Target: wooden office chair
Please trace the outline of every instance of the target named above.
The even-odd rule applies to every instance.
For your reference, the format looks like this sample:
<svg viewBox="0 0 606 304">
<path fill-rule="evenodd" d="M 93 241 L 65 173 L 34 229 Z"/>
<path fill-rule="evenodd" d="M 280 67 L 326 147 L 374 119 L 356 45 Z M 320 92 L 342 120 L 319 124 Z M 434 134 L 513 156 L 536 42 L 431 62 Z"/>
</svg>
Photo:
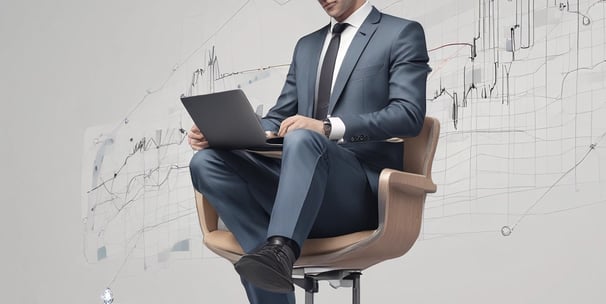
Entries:
<svg viewBox="0 0 606 304">
<path fill-rule="evenodd" d="M 353 287 L 353 304 L 360 304 L 360 279 L 361 271 L 382 261 L 402 256 L 412 247 L 418 237 L 420 231 L 426 194 L 436 192 L 436 187 L 431 178 L 432 164 L 438 141 L 440 125 L 436 118 L 426 117 L 423 128 L 419 135 L 413 138 L 403 138 L 405 171 L 385 169 L 380 174 L 378 199 L 379 209 L 379 224 L 376 230 L 362 231 L 335 237 L 305 240 L 301 255 L 295 264 L 293 274 L 295 283 L 306 291 L 305 304 L 313 304 L 313 294 L 318 292 L 318 280 L 328 280 L 333 287 Z M 195 192 L 196 204 L 205 244 L 210 250 L 234 263 L 244 254 L 242 249 L 231 232 L 218 229 L 218 214 L 200 193 Z"/>
</svg>

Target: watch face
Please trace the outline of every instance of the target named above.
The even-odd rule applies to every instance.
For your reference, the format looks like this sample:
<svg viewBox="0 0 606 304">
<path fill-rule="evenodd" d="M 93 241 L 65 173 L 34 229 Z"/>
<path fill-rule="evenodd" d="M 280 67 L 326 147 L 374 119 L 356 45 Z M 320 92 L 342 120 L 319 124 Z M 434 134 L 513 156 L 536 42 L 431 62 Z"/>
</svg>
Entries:
<svg viewBox="0 0 606 304">
<path fill-rule="evenodd" d="M 330 121 L 325 121 L 323 127 L 324 135 L 327 137 L 329 137 L 331 132 L 332 127 Z"/>
</svg>

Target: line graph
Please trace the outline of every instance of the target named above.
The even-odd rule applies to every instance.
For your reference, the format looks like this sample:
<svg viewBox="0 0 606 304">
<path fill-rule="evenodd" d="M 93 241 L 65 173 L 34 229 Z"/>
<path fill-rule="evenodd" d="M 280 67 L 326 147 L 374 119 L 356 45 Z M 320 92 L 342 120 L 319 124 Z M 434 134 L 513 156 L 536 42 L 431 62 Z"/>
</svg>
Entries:
<svg viewBox="0 0 606 304">
<path fill-rule="evenodd" d="M 91 262 L 100 262 L 118 250 L 124 254 L 133 248 L 132 240 L 140 240 L 140 234 L 146 234 L 146 241 L 150 239 L 153 229 L 159 226 L 172 224 L 185 225 L 178 220 L 195 218 L 194 207 L 187 201 L 191 194 L 185 193 L 192 191 L 179 184 L 188 181 L 188 172 L 187 161 L 192 152 L 183 149 L 186 133 L 182 126 L 154 130 L 151 134 L 133 138 L 132 131 L 128 133 L 114 133 L 112 139 L 104 138 L 105 134 L 101 134 L 93 141 L 99 148 L 93 161 L 93 178 L 86 192 L 87 211 L 82 215 L 88 242 L 84 249 L 85 257 Z M 182 240 L 175 240 L 163 245 L 168 248 L 189 238 Z M 120 239 L 123 235 L 125 241 L 122 245 L 112 244 L 114 239 Z M 152 264 L 144 253 L 139 253 L 145 259 L 145 265 Z M 186 228 L 190 231 L 195 231 L 192 226 Z M 113 159 L 122 153 L 122 158 Z M 167 203 L 177 203 L 172 206 Z"/>
<path fill-rule="evenodd" d="M 603 205 L 603 200 L 599 190 L 603 185 L 601 160 L 604 156 L 601 146 L 606 126 L 594 118 L 604 114 L 604 98 L 606 94 L 604 61 L 606 48 L 604 11 L 594 14 L 588 23 L 581 11 L 593 11 L 600 1 L 549 1 L 541 4 L 531 0 L 501 2 L 480 0 L 465 16 L 454 17 L 467 38 L 448 36 L 449 40 L 430 49 L 431 62 L 439 64 L 430 77 L 428 90 L 434 91 L 432 99 L 428 100 L 429 112 L 440 117 L 444 126 L 433 178 L 438 177 L 438 194 L 428 199 L 423 239 L 463 236 L 478 233 L 511 236 L 519 232 L 525 221 L 537 216 L 546 216 Z M 429 37 L 444 29 L 444 24 L 426 27 Z M 593 199 L 581 199 L 581 193 L 591 193 Z M 462 52 L 461 47 L 469 47 L 473 52 Z M 582 54 L 602 54 L 590 58 Z M 444 20 L 446 25 L 455 20 Z"/>
</svg>

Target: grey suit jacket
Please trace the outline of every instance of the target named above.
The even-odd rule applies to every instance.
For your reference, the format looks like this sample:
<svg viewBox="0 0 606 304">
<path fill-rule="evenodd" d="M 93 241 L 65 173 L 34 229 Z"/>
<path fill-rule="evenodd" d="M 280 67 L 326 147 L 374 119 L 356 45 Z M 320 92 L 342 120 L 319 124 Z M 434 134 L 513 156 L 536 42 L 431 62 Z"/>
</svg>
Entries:
<svg viewBox="0 0 606 304">
<path fill-rule="evenodd" d="M 424 32 L 419 23 L 380 13 L 374 8 L 356 34 L 346 54 L 334 85 L 328 112 L 331 116 L 341 118 L 346 127 L 343 147 L 352 151 L 364 165 L 372 189 L 376 192 L 379 170 L 386 168 L 403 169 L 402 145 L 383 141 L 394 136 L 415 136 L 422 128 L 426 107 L 426 79 L 430 70 Z M 325 38 L 330 25 L 301 38 L 297 43 L 285 84 L 276 104 L 261 121 L 265 129 L 277 131 L 282 120 L 296 114 L 313 117 L 316 79 L 321 52 Z"/>
</svg>

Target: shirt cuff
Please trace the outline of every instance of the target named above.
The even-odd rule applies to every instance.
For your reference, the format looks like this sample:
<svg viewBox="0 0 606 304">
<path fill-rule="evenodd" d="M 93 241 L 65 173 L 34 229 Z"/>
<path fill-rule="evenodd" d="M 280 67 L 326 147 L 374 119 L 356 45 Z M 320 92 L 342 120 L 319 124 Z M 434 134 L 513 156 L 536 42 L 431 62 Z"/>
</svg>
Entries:
<svg viewBox="0 0 606 304">
<path fill-rule="evenodd" d="M 337 117 L 327 117 L 330 121 L 331 125 L 331 132 L 329 138 L 329 139 L 334 141 L 338 141 L 342 140 L 346 130 L 346 126 L 345 125 L 341 119 Z"/>
</svg>

